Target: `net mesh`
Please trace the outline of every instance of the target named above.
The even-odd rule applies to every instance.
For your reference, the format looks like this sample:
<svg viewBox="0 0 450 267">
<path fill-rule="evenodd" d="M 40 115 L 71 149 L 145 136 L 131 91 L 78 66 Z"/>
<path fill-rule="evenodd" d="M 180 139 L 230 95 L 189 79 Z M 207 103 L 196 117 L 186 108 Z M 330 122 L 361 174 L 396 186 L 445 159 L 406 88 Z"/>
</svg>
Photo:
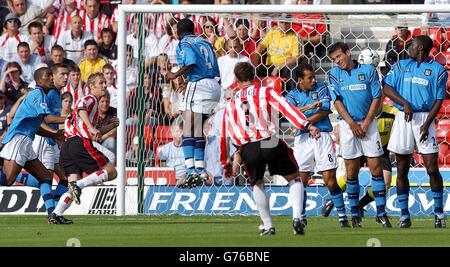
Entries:
<svg viewBox="0 0 450 267">
<path fill-rule="evenodd" d="M 192 189 L 180 189 L 175 186 L 184 174 L 184 160 L 180 145 L 179 130 L 170 126 L 174 123 L 178 123 L 181 118 L 178 108 L 184 96 L 176 91 L 181 80 L 169 81 L 164 77 L 167 71 L 174 72 L 178 69 L 175 52 L 178 42 L 175 35 L 177 21 L 181 18 L 190 18 L 195 24 L 195 33 L 210 41 L 213 45 L 218 58 L 229 56 L 253 62 L 257 70 L 258 80 L 262 85 L 270 86 L 284 95 L 295 86 L 293 71 L 300 63 L 308 62 L 315 68 L 317 81 L 325 81 L 332 64 L 327 52 L 331 44 L 341 41 L 349 45 L 353 58 L 357 59 L 363 49 L 370 47 L 378 53 L 380 61 L 378 68 L 382 77 L 395 62 L 405 56 L 407 44 L 412 36 L 423 33 L 430 36 L 435 44 L 431 55 L 449 70 L 450 55 L 447 51 L 450 43 L 450 30 L 441 25 L 422 30 L 422 14 L 393 15 L 389 14 L 365 15 L 294 14 L 290 15 L 256 14 L 174 14 L 144 13 L 140 22 L 136 14 L 127 14 L 127 85 L 126 158 L 128 185 L 136 185 L 136 169 L 140 152 L 145 167 L 144 182 L 149 188 L 143 213 L 222 214 L 256 214 L 256 208 L 251 200 L 251 191 L 242 165 L 233 180 L 228 183 L 221 178 L 217 144 L 209 130 L 215 119 L 208 121 L 205 133 L 210 136 L 206 154 L 207 170 L 211 173 L 208 184 Z M 428 191 L 429 179 L 420 156 L 414 153 L 410 174 L 412 202 L 416 198 L 425 198 L 425 204 L 418 203 L 417 214 L 423 215 L 432 213 L 431 195 Z M 448 130 L 450 126 L 450 107 L 445 100 L 436 120 L 439 143 L 439 165 L 447 182 L 446 169 L 450 163 L 449 154 Z M 320 175 L 316 173 L 311 178 L 308 193 L 307 214 L 317 216 L 329 196 Z M 270 177 L 267 172 L 265 179 L 266 188 L 271 195 L 272 207 L 282 211 L 287 202 L 287 182 L 280 176 Z M 221 68 L 221 78 L 224 95 L 233 85 L 232 69 L 237 60 L 223 60 Z M 281 119 L 279 133 L 281 138 L 292 146 L 294 141 L 293 128 L 287 121 Z M 398 213 L 394 199 L 395 190 L 391 189 L 388 195 L 388 209 Z M 410 31 L 406 39 L 402 40 L 395 26 L 407 27 Z M 138 54 L 139 28 L 144 34 L 144 48 Z M 337 125 L 337 113 L 332 106 L 333 112 L 330 116 L 333 125 Z M 364 193 L 371 179 L 360 179 Z M 344 175 L 343 161 L 339 162 L 338 177 Z M 138 90 L 143 91 L 143 106 L 139 107 Z M 393 178 L 395 182 L 395 157 L 391 157 L 394 169 Z M 266 49 L 259 54 L 258 47 L 261 43 Z M 139 140 L 143 140 L 143 147 L 138 147 Z M 141 85 L 137 79 L 143 75 Z M 279 29 L 283 29 L 286 34 L 280 34 Z M 389 46 L 389 41 L 398 44 Z M 369 172 L 363 167 L 362 172 Z"/>
</svg>

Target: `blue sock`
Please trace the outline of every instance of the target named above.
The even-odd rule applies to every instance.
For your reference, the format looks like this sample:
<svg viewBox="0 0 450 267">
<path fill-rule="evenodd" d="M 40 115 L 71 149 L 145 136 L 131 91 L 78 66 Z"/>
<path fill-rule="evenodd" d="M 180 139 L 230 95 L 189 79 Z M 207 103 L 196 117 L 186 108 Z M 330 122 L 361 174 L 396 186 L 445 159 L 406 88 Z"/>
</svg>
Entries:
<svg viewBox="0 0 450 267">
<path fill-rule="evenodd" d="M 195 143 L 194 156 L 195 164 L 194 162 L 196 172 L 198 173 L 202 173 L 204 170 L 204 157 L 205 143 L 205 139 L 202 137 L 199 137 L 195 138 Z"/>
<path fill-rule="evenodd" d="M 0 186 L 7 186 L 6 176 L 3 171 L 2 169 L 0 172 Z"/>
<path fill-rule="evenodd" d="M 435 215 L 439 214 L 443 214 L 443 187 L 439 187 L 435 188 L 431 188 L 434 201 L 434 211 Z"/>
<path fill-rule="evenodd" d="M 39 186 L 39 182 L 35 177 L 28 173 L 19 173 L 16 178 L 15 182 L 17 182 L 23 184 L 23 185 L 38 188 Z"/>
<path fill-rule="evenodd" d="M 335 186 L 337 187 L 332 191 L 330 191 L 331 197 L 331 199 L 333 203 L 336 208 L 339 218 L 345 218 L 346 216 L 344 198 L 343 200 L 343 195 L 342 191 L 339 186 Z"/>
<path fill-rule="evenodd" d="M 376 204 L 377 216 L 384 216 L 386 213 L 385 209 L 386 201 L 386 188 L 383 176 L 374 176 L 373 174 L 372 179 L 372 189 L 374 197 L 375 202 Z"/>
<path fill-rule="evenodd" d="M 186 171 L 187 174 L 193 174 L 195 170 L 194 157 L 195 139 L 191 137 L 187 137 L 183 136 L 182 139 L 182 147 L 185 159 L 185 163 Z"/>
<path fill-rule="evenodd" d="M 359 183 L 358 179 L 354 180 L 349 180 L 348 178 L 346 182 L 347 188 L 347 192 L 349 203 L 351 210 L 352 217 L 358 217 L 360 216 L 359 209 L 359 196 L 360 190 Z"/>
<path fill-rule="evenodd" d="M 64 180 L 60 180 L 60 181 L 53 193 L 54 197 L 55 204 L 56 203 L 57 203 L 62 195 L 66 192 L 67 192 L 68 188 L 68 181 Z"/>
<path fill-rule="evenodd" d="M 306 217 L 306 211 L 307 197 L 307 193 L 305 188 L 304 193 L 303 206 L 301 216 L 302 219 Z"/>
<path fill-rule="evenodd" d="M 409 191 L 409 187 L 398 187 L 397 185 L 397 199 L 399 207 L 401 210 L 401 217 L 405 219 L 409 219 L 410 217 L 410 215 L 408 205 Z"/>
<path fill-rule="evenodd" d="M 53 211 L 55 208 L 52 191 L 52 180 L 48 180 L 50 181 L 41 181 L 39 184 L 39 186 L 42 199 L 43 197 L 44 202 L 48 215 L 50 215 Z"/>
</svg>

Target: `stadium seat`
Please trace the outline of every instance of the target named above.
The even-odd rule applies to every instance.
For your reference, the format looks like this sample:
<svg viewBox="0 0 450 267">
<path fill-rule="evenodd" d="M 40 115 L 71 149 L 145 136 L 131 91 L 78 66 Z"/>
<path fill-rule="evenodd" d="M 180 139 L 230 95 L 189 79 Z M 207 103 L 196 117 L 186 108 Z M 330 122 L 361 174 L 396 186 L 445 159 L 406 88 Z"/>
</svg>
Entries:
<svg viewBox="0 0 450 267">
<path fill-rule="evenodd" d="M 439 167 L 450 167 L 450 145 L 447 143 L 449 142 L 439 143 L 439 158 L 438 156 Z"/>
<path fill-rule="evenodd" d="M 450 141 L 450 119 L 441 119 L 436 125 L 436 132 L 438 144 L 444 141 L 445 140 Z"/>
<path fill-rule="evenodd" d="M 438 118 L 450 118 L 450 99 L 444 99 L 441 107 L 437 115 Z"/>
<path fill-rule="evenodd" d="M 171 127 L 167 125 L 159 125 L 161 126 L 157 126 L 154 133 L 154 142 L 156 142 L 158 144 L 162 144 L 170 142 L 173 140 L 171 131 Z"/>
</svg>

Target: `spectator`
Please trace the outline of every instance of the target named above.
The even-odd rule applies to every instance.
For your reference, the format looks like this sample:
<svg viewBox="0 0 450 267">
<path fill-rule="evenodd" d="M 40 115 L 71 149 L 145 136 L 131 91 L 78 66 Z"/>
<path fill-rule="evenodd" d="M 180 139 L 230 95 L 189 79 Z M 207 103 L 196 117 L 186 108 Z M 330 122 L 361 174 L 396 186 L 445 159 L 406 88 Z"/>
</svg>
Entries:
<svg viewBox="0 0 450 267">
<path fill-rule="evenodd" d="M 64 92 L 61 96 L 61 102 L 62 106 L 61 111 L 61 116 L 63 117 L 67 117 L 73 111 L 72 107 L 73 103 L 73 98 L 72 94 L 68 92 Z M 60 124 L 59 127 L 59 129 L 64 129 L 64 124 Z"/>
<path fill-rule="evenodd" d="M 81 62 L 79 65 L 81 72 L 81 81 L 86 82 L 89 76 L 94 73 L 98 72 L 102 72 L 103 67 L 106 63 L 106 62 L 103 58 L 99 57 L 98 51 L 98 47 L 96 41 L 91 39 L 92 40 L 87 40 L 84 45 L 84 51 L 85 57 Z"/>
<path fill-rule="evenodd" d="M 248 62 L 249 58 L 245 56 L 241 55 L 242 45 L 237 37 L 233 39 L 228 39 L 225 44 L 225 47 L 227 54 L 219 58 L 218 59 L 218 63 L 221 77 L 221 84 L 222 88 L 226 89 L 234 82 L 235 78 L 233 71 L 236 63 L 241 62 Z"/>
<path fill-rule="evenodd" d="M 391 39 L 388 42 L 386 46 L 385 61 L 386 65 L 385 69 L 381 72 L 385 75 L 391 68 L 395 64 L 400 60 L 405 59 L 409 59 L 409 55 L 407 51 L 412 41 L 412 35 L 407 26 L 396 26 L 396 30 L 397 34 L 393 35 Z"/>
<path fill-rule="evenodd" d="M 105 126 L 111 123 L 113 118 L 117 116 L 117 109 L 110 106 L 110 98 L 109 93 L 107 93 L 99 99 L 98 110 L 98 116 L 97 129 L 100 129 Z M 103 135 L 99 141 L 100 144 L 107 149 L 115 154 L 116 154 L 117 132 L 117 128 L 116 128 Z"/>
<path fill-rule="evenodd" d="M 22 78 L 26 83 L 30 84 L 34 82 L 34 74 L 36 66 L 41 63 L 41 59 L 38 55 L 30 53 L 30 49 L 29 44 L 25 42 L 21 42 L 17 47 L 17 55 L 14 60 L 15 61 L 19 63 L 22 69 L 21 79 Z"/>
<path fill-rule="evenodd" d="M 171 167 L 175 169 L 176 173 L 177 186 L 182 184 L 184 181 L 186 169 L 185 171 L 184 156 L 182 146 L 182 142 L 183 124 L 182 120 L 177 120 L 172 123 L 171 129 L 173 141 L 162 146 L 157 148 L 158 150 L 158 156 L 159 160 L 165 161 L 165 166 Z"/>
<path fill-rule="evenodd" d="M 296 13 L 291 16 L 299 22 L 292 23 L 293 30 L 298 33 L 304 45 L 304 54 L 309 58 L 315 55 L 319 58 L 323 58 L 326 54 L 326 47 L 324 43 L 326 37 L 327 27 L 325 23 L 326 15 L 319 13 L 315 14 L 307 13 L 302 14 L 300 13 Z M 314 1 L 312 0 L 299 0 L 297 4 L 306 5 L 312 5 Z"/>
<path fill-rule="evenodd" d="M 41 61 L 46 63 L 51 60 L 51 49 L 56 42 L 55 38 L 53 36 L 49 35 L 44 36 L 42 24 L 36 21 L 29 24 L 28 29 L 31 39 L 30 54 L 36 54 L 40 57 Z"/>
<path fill-rule="evenodd" d="M 88 87 L 83 85 L 85 84 L 81 81 L 81 72 L 78 66 L 74 65 L 75 66 L 71 66 L 70 65 L 67 85 L 63 88 L 62 95 L 65 91 L 71 94 L 73 98 L 72 104 L 72 108 L 73 108 L 77 101 L 87 95 L 88 95 Z"/>
<path fill-rule="evenodd" d="M 163 88 L 163 92 L 162 93 L 163 99 L 164 111 L 166 115 L 169 119 L 173 119 L 179 116 L 180 115 L 180 111 L 179 109 L 181 102 L 184 98 L 184 94 L 180 93 L 177 92 L 178 87 L 182 80 L 182 77 L 178 77 L 180 78 L 171 81 L 168 85 Z M 171 69 L 172 72 L 175 72 L 179 70 L 179 66 L 176 66 Z"/>
<path fill-rule="evenodd" d="M 50 34 L 49 30 L 53 24 L 54 18 L 51 14 L 47 15 L 47 11 L 51 10 L 53 5 L 53 0 L 47 0 L 42 8 L 34 5 L 27 5 L 26 0 L 8 0 L 8 5 L 12 13 L 18 16 L 19 20 L 21 21 L 21 25 L 19 30 L 23 33 L 26 33 L 28 29 L 28 26 L 31 22 L 36 21 L 43 23 L 45 18 L 46 23 L 43 27 L 43 30 L 46 35 Z"/>
<path fill-rule="evenodd" d="M 27 91 L 28 84 L 20 78 L 22 71 L 21 66 L 16 62 L 10 62 L 6 64 L 6 68 L 4 73 L 0 82 L 0 92 L 4 93 L 7 99 L 7 104 L 12 106 L 23 93 Z"/>
<path fill-rule="evenodd" d="M 84 54 L 84 45 L 87 40 L 91 40 L 93 37 L 90 32 L 84 32 L 82 29 L 83 25 L 82 24 L 82 17 L 76 15 L 71 18 L 71 29 L 63 32 L 60 36 L 58 40 L 58 44 L 63 48 L 66 53 L 66 57 L 74 62 L 78 65 L 83 60 Z"/>
<path fill-rule="evenodd" d="M 146 66 L 150 66 L 154 64 L 158 55 L 158 40 L 156 36 L 152 33 L 145 31 L 145 41 L 144 51 Z M 133 53 L 133 57 L 137 60 L 139 58 L 138 51 L 139 53 L 138 46 L 139 42 L 137 38 L 138 28 L 138 21 L 137 16 L 133 16 L 131 20 L 131 24 L 133 25 L 133 32 L 127 36 L 126 43 L 134 48 L 132 49 Z"/>
<path fill-rule="evenodd" d="M 138 72 L 137 65 L 137 61 L 138 60 L 133 57 L 133 48 L 131 45 L 127 45 L 126 54 L 127 58 L 126 77 L 127 77 L 126 82 L 126 90 L 128 94 L 133 87 L 137 85 L 137 78 Z"/>
<path fill-rule="evenodd" d="M 10 12 L 7 8 L 2 6 L 1 4 L 0 7 L 0 25 L 3 25 L 4 23 L 4 19 Z M 3 26 L 1 26 L 0 29 L 0 37 L 3 33 Z"/>
<path fill-rule="evenodd" d="M 213 46 L 217 57 L 224 55 L 224 39 L 223 37 L 219 37 L 219 32 L 217 28 L 217 23 L 212 17 L 206 16 L 202 24 L 202 34 L 199 36 L 202 38 L 209 41 Z"/>
<path fill-rule="evenodd" d="M 80 13 L 80 14 L 83 19 L 83 27 L 84 31 L 89 32 L 93 35 L 95 41 L 101 44 L 101 30 L 105 28 L 111 28 L 110 18 L 104 14 L 100 12 L 100 0 L 86 0 L 86 10 Z"/>
<path fill-rule="evenodd" d="M 103 73 L 106 80 L 107 89 L 109 93 L 110 97 L 110 106 L 114 108 L 117 108 L 117 104 L 118 92 L 116 85 L 116 73 L 112 65 L 110 64 L 106 64 L 103 68 Z"/>
<path fill-rule="evenodd" d="M 108 28 L 104 28 L 101 32 L 101 43 L 99 47 L 99 54 L 111 62 L 117 60 L 117 49 L 118 49 L 117 45 L 113 43 L 113 33 L 112 29 Z"/>
<path fill-rule="evenodd" d="M 130 150 L 127 151 L 125 155 L 126 162 L 126 166 L 129 167 L 137 167 L 138 163 L 138 157 L 139 153 L 138 146 L 139 142 L 139 138 L 138 136 L 134 136 L 131 145 Z M 152 150 L 149 150 L 149 155 L 143 157 L 143 165 L 146 166 L 151 166 L 153 165 L 151 159 L 153 159 L 154 158 Z"/>
<path fill-rule="evenodd" d="M 8 104 L 7 101 L 6 95 L 2 92 L 0 90 L 0 148 L 4 146 L 1 143 L 6 132 L 8 126 L 7 123 L 7 115 L 9 112 L 11 108 L 11 105 Z"/>
<path fill-rule="evenodd" d="M 252 58 L 256 49 L 257 43 L 257 38 L 254 38 L 249 35 L 250 28 L 250 24 L 248 20 L 244 19 L 238 19 L 236 22 L 236 33 L 234 36 L 230 36 L 230 38 L 236 37 L 236 35 L 239 39 L 243 47 L 242 54 L 243 56 L 247 56 L 248 58 Z"/>
<path fill-rule="evenodd" d="M 64 50 L 61 46 L 56 44 L 52 47 L 50 57 L 51 57 L 51 61 L 47 63 L 49 67 L 53 66 L 54 64 L 58 64 L 63 63 L 69 66 L 76 66 L 75 62 L 72 61 L 72 60 L 65 58 Z"/>
<path fill-rule="evenodd" d="M 76 1 L 74 0 L 64 0 L 64 4 L 60 6 L 57 12 L 56 13 L 56 17 L 53 29 L 53 36 L 57 39 L 59 39 L 59 37 L 64 31 L 68 31 L 71 27 L 70 22 L 72 17 L 75 16 L 80 16 L 80 10 L 76 8 Z"/>
<path fill-rule="evenodd" d="M 173 18 L 171 18 L 166 26 L 166 34 L 162 36 L 160 40 L 159 39 L 158 48 L 159 54 L 163 53 L 168 55 L 170 63 L 172 66 L 177 65 L 176 53 L 176 49 L 178 45 L 179 41 L 176 34 L 176 29 L 177 19 Z"/>
<path fill-rule="evenodd" d="M 292 30 L 291 17 L 289 14 L 282 14 L 278 21 L 278 27 L 271 29 L 266 35 L 262 41 L 257 47 L 257 52 L 252 59 L 253 66 L 258 66 L 261 62 L 261 57 L 267 50 L 267 58 L 264 66 L 259 66 L 258 71 L 258 76 L 262 77 L 269 76 L 269 75 L 275 77 L 280 76 L 284 78 L 289 79 L 286 88 L 292 88 L 295 86 L 295 82 L 292 78 L 292 71 L 297 65 L 298 60 L 299 62 L 301 49 L 296 33 Z"/>
<path fill-rule="evenodd" d="M 12 61 L 14 57 L 17 53 L 17 45 L 22 42 L 29 42 L 29 37 L 23 33 L 19 33 L 19 28 L 21 25 L 21 23 L 17 16 L 11 13 L 5 17 L 3 26 L 5 30 L 5 34 L 0 37 L 0 58 L 1 58 L 8 62 Z"/>
</svg>

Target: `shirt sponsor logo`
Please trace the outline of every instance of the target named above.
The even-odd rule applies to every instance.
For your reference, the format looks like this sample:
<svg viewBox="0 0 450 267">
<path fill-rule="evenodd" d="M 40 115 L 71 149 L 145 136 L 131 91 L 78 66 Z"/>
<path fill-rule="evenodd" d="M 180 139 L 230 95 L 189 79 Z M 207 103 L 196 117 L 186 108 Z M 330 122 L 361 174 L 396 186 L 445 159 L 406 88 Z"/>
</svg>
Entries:
<svg viewBox="0 0 450 267">
<path fill-rule="evenodd" d="M 428 80 L 416 77 L 413 77 L 411 82 L 414 84 L 418 84 L 426 86 L 430 83 L 429 82 Z"/>
<path fill-rule="evenodd" d="M 351 84 L 353 85 L 344 86 L 343 85 L 342 90 L 348 90 L 353 91 L 366 90 L 367 87 L 366 84 Z"/>
</svg>

